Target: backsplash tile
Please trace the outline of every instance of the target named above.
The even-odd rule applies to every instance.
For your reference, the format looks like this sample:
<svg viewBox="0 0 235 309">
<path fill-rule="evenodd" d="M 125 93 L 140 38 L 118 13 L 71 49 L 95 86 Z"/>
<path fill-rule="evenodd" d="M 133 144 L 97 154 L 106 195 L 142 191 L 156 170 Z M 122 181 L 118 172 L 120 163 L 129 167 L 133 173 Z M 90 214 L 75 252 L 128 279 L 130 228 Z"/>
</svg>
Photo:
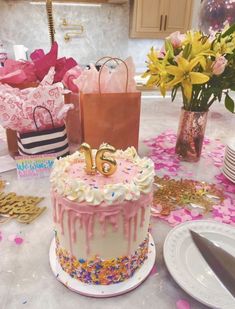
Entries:
<svg viewBox="0 0 235 309">
<path fill-rule="evenodd" d="M 53 11 L 56 33 L 55 37 L 59 45 L 59 50 L 60 56 L 69 56 L 74 57 L 80 64 L 87 64 L 95 61 L 101 57 L 107 55 L 113 55 L 124 58 L 130 55 L 133 57 L 138 71 L 143 71 L 146 54 L 152 46 L 161 47 L 162 40 L 129 39 L 129 4 L 120 5 L 104 4 L 100 7 L 70 6 L 54 6 Z M 12 46 L 16 44 L 22 44 L 29 48 L 29 52 L 38 48 L 42 48 L 48 51 L 50 47 L 50 43 L 45 5 L 31 5 L 30 1 L 16 0 L 18 1 L 6 0 L 0 0 L 0 19 L 1 23 L 0 30 L 0 38 L 5 44 L 10 55 L 13 56 L 13 50 Z M 62 18 L 66 18 L 69 23 L 79 23 L 83 25 L 85 30 L 84 34 L 80 37 L 74 38 L 67 42 L 64 41 L 65 30 L 62 30 L 60 26 Z"/>
</svg>

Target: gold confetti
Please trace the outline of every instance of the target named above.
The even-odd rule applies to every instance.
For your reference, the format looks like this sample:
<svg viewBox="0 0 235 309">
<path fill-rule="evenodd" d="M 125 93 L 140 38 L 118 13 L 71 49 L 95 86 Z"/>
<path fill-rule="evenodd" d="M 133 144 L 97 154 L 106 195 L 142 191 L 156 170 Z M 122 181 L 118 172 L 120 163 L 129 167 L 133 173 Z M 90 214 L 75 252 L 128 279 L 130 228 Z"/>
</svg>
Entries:
<svg viewBox="0 0 235 309">
<path fill-rule="evenodd" d="M 1 191 L 5 188 L 6 182 L 4 180 L 0 179 L 0 191 Z"/>
<path fill-rule="evenodd" d="M 167 176 L 162 178 L 155 176 L 155 180 L 154 182 L 156 189 L 154 192 L 154 199 L 153 206 L 158 209 L 160 208 L 160 215 L 164 216 L 168 216 L 173 210 L 180 208 L 186 208 L 190 209 L 195 208 L 201 208 L 204 214 L 211 211 L 213 205 L 223 201 L 225 197 L 224 196 L 223 191 L 217 188 L 216 185 L 203 182 L 186 179 L 176 180 L 171 178 Z"/>
</svg>

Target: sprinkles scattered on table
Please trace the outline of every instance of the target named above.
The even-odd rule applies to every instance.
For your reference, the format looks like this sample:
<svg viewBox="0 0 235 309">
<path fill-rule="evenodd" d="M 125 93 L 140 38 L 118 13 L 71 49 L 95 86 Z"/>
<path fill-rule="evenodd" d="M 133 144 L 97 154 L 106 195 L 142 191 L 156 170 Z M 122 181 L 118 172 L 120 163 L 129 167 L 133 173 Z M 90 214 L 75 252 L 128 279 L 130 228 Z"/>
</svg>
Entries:
<svg viewBox="0 0 235 309">
<path fill-rule="evenodd" d="M 107 285 L 116 283 L 121 282 L 131 277 L 138 268 L 143 264 L 147 257 L 148 253 L 148 247 L 149 239 L 148 236 L 138 248 L 133 255 L 129 256 L 124 256 L 107 260 L 103 260 L 97 256 L 92 259 L 86 260 L 82 259 L 78 260 L 73 256 L 71 257 L 70 253 L 66 250 L 61 247 L 57 236 L 56 238 L 56 252 L 58 260 L 63 270 L 68 273 L 71 277 L 76 279 L 84 283 L 90 284 L 103 285 Z"/>
</svg>

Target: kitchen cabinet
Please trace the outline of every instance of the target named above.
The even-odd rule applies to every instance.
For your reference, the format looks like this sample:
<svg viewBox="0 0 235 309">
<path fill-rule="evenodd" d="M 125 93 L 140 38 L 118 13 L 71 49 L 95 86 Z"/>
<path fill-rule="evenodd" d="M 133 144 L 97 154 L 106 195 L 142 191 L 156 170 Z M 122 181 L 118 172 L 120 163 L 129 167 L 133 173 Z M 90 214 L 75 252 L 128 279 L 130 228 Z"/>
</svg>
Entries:
<svg viewBox="0 0 235 309">
<path fill-rule="evenodd" d="M 191 21 L 191 16 L 193 0 L 132 0 L 130 7 L 130 38 L 164 38 L 171 33 L 175 31 L 185 32 L 190 29 Z"/>
<path fill-rule="evenodd" d="M 70 3 L 93 4 L 124 4 L 128 3 L 128 0 L 52 0 L 52 1 L 53 4 L 58 3 L 66 3 L 66 4 Z M 42 0 L 27 0 L 31 3 L 43 2 L 42 1 Z M 46 0 L 43 1 L 46 2 Z M 21 0 L 17 0 L 19 1 Z"/>
</svg>

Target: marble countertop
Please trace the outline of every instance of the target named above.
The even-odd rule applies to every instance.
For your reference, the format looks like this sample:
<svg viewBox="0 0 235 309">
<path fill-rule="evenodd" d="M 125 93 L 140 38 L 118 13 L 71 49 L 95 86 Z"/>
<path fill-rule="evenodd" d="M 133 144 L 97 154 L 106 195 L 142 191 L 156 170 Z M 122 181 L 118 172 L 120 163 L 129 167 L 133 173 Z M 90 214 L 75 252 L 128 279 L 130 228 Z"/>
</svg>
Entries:
<svg viewBox="0 0 235 309">
<path fill-rule="evenodd" d="M 79 308 L 88 309 L 111 309 L 148 308 L 171 309 L 176 307 L 176 302 L 180 299 L 186 299 L 190 304 L 192 309 L 201 309 L 208 308 L 186 294 L 177 284 L 170 275 L 164 263 L 162 249 L 165 237 L 171 228 L 165 223 L 154 220 L 152 222 L 152 234 L 156 244 L 157 254 L 156 259 L 157 273 L 150 276 L 136 289 L 124 295 L 106 299 L 97 299 L 85 297 L 72 292 L 56 280 L 49 267 L 49 248 L 53 235 L 52 211 L 49 193 L 49 179 L 25 180 L 17 180 L 15 170 L 0 174 L 8 182 L 6 191 L 13 191 L 20 194 L 44 196 L 45 200 L 40 204 L 47 207 L 47 211 L 31 224 L 27 225 L 20 224 L 13 221 L 0 225 L 1 238 L 0 245 L 0 309 L 7 309 L 25 308 L 36 309 L 46 308 L 51 309 Z M 180 99 L 174 103 L 170 103 L 170 98 L 162 99 L 155 93 L 143 95 L 142 105 L 140 135 L 140 155 L 148 155 L 148 149 L 143 143 L 143 139 L 153 137 L 167 129 L 177 130 L 180 107 Z M 206 135 L 212 138 L 220 138 L 223 142 L 234 133 L 235 116 L 226 111 L 222 103 L 216 103 L 211 109 L 208 120 Z M 205 168 L 205 163 L 202 159 L 199 163 L 188 166 L 197 180 L 212 181 L 213 169 Z M 20 235 L 25 241 L 20 245 L 16 245 L 12 239 L 14 234 Z M 2 147 L 0 155 L 6 152 L 6 148 Z"/>
</svg>

